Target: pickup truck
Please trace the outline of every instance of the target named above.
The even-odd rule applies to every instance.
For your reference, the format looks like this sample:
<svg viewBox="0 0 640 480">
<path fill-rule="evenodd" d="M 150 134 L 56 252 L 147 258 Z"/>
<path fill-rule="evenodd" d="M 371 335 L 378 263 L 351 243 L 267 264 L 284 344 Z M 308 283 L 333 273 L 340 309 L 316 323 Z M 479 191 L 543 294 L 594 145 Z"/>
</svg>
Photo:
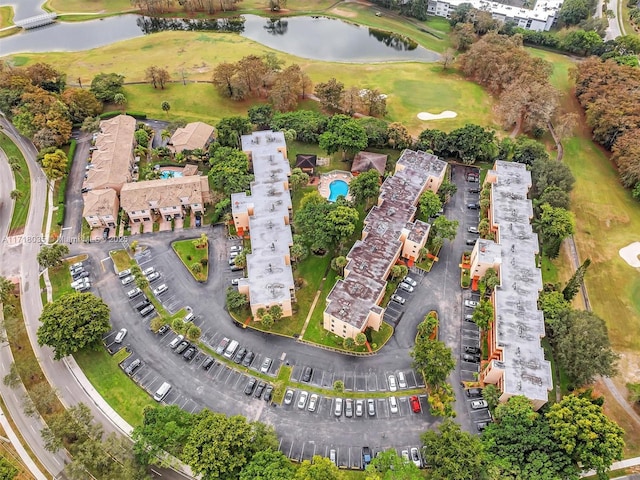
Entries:
<svg viewBox="0 0 640 480">
<path fill-rule="evenodd" d="M 371 462 L 372 458 L 372 453 L 370 447 L 366 446 L 362 448 L 362 469 L 364 470 L 369 463 Z"/>
</svg>

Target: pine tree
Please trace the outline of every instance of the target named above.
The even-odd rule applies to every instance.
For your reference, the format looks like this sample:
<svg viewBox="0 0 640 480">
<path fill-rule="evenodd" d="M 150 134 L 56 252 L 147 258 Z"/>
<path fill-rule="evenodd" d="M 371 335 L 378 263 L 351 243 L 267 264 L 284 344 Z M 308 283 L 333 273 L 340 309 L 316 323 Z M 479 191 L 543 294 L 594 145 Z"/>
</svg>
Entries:
<svg viewBox="0 0 640 480">
<path fill-rule="evenodd" d="M 565 299 L 570 302 L 575 297 L 582 285 L 586 271 L 592 261 L 590 259 L 586 259 L 582 265 L 580 266 L 569 280 L 566 285 L 562 292 Z"/>
</svg>

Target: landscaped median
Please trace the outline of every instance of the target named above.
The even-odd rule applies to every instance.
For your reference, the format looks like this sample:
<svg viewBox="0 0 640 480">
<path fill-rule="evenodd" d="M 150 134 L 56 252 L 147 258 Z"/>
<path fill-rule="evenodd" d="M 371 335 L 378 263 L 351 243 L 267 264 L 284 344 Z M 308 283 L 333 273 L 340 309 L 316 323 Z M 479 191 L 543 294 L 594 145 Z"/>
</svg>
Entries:
<svg viewBox="0 0 640 480">
<path fill-rule="evenodd" d="M 172 247 L 174 251 L 188 270 L 197 282 L 206 282 L 208 278 L 209 251 L 207 235 L 203 233 L 199 238 L 177 241 L 172 243 Z"/>
<path fill-rule="evenodd" d="M 31 190 L 29 169 L 22 153 L 12 140 L 4 134 L 0 133 L 0 149 L 4 150 L 15 179 L 15 188 L 11 193 L 14 200 L 14 208 L 9 231 L 9 235 L 22 233 L 25 225 L 30 203 L 30 194 Z"/>
</svg>

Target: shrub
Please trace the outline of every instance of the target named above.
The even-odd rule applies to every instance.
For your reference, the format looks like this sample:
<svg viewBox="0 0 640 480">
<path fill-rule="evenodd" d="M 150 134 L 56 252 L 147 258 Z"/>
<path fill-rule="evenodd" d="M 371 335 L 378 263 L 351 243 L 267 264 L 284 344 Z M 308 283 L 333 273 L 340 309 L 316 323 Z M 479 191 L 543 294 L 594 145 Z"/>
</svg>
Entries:
<svg viewBox="0 0 640 480">
<path fill-rule="evenodd" d="M 142 112 L 132 111 L 127 111 L 126 114 L 140 120 L 144 120 L 147 118 L 147 114 Z"/>
<path fill-rule="evenodd" d="M 201 329 L 197 326 L 193 324 L 190 324 L 187 329 L 186 332 L 186 336 L 189 340 L 194 341 L 198 341 L 201 336 Z"/>
<path fill-rule="evenodd" d="M 60 206 L 65 204 L 66 194 L 66 190 L 68 178 L 68 176 L 65 176 L 60 179 L 60 182 L 58 190 L 57 202 Z"/>
<path fill-rule="evenodd" d="M 192 256 L 191 255 L 187 255 L 186 258 L 189 262 L 190 261 L 192 260 Z"/>
<path fill-rule="evenodd" d="M 172 324 L 172 328 L 176 333 L 180 334 L 184 334 L 185 328 L 185 324 L 182 319 L 183 318 L 177 318 L 173 320 Z"/>
<path fill-rule="evenodd" d="M 197 262 L 195 263 L 193 263 L 190 268 L 191 268 L 192 272 L 197 273 L 198 273 L 202 272 L 202 267 L 201 263 Z"/>
<path fill-rule="evenodd" d="M 208 264 L 208 259 L 206 258 L 202 258 L 200 261 L 201 265 L 204 267 L 206 267 Z"/>
<path fill-rule="evenodd" d="M 57 222 L 56 220 L 57 225 L 62 226 L 64 222 L 65 212 L 65 206 L 64 204 L 60 204 L 59 206 L 58 204 L 57 217 L 56 215 L 57 220 Z"/>
<path fill-rule="evenodd" d="M 356 344 L 354 339 L 350 337 L 348 337 L 343 340 L 343 347 L 348 350 L 350 350 L 354 348 Z"/>
<path fill-rule="evenodd" d="M 336 380 L 333 385 L 334 390 L 338 392 L 343 392 L 344 390 L 344 382 L 341 380 Z"/>
</svg>

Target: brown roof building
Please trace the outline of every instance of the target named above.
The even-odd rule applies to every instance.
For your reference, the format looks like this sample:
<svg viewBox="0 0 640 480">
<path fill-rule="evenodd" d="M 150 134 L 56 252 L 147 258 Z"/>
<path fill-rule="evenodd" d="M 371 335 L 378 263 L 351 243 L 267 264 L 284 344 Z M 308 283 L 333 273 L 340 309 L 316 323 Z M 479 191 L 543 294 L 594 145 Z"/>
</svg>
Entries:
<svg viewBox="0 0 640 480">
<path fill-rule="evenodd" d="M 359 173 L 363 173 L 369 170 L 376 169 L 379 173 L 384 176 L 388 155 L 371 152 L 361 151 L 356 154 L 352 163 L 351 172 L 355 174 Z"/>
<path fill-rule="evenodd" d="M 168 148 L 176 153 L 185 150 L 205 149 L 212 138 L 214 133 L 214 127 L 202 122 L 193 122 L 186 125 L 185 127 L 176 129 L 168 143 Z"/>
<path fill-rule="evenodd" d="M 111 119 L 100 121 L 100 130 L 95 143 L 96 148 L 92 155 L 91 166 L 87 173 L 87 178 L 84 183 L 85 187 L 92 189 L 114 188 L 118 193 L 124 184 L 132 181 L 132 175 L 134 162 L 133 149 L 135 145 L 134 134 L 136 127 L 136 121 L 133 117 L 125 115 L 119 115 Z"/>
<path fill-rule="evenodd" d="M 115 227 L 116 225 L 119 208 L 119 204 L 117 192 L 111 188 L 88 191 L 83 196 L 84 203 L 83 216 L 92 228 L 105 227 Z"/>
<path fill-rule="evenodd" d="M 420 249 L 425 245 L 429 232 L 429 224 L 419 221 L 413 222 L 420 196 L 425 190 L 437 191 L 444 179 L 447 164 L 433 155 L 405 149 L 397 163 L 394 175 L 387 178 L 382 185 L 377 205 L 372 208 L 365 219 L 362 238 L 356 242 L 346 257 L 348 262 L 344 270 L 344 279 L 337 282 L 327 297 L 323 318 L 324 328 L 344 338 L 354 337 L 368 327 L 379 330 L 385 310 L 379 305 L 384 297 L 387 278 L 393 266 L 401 256 L 410 263 L 417 259 Z"/>
<path fill-rule="evenodd" d="M 304 172 L 309 174 L 313 174 L 317 164 L 317 155 L 309 154 L 297 154 L 296 159 L 295 168 L 300 168 Z"/>
<path fill-rule="evenodd" d="M 123 185 L 120 195 L 120 203 L 133 223 L 150 221 L 160 214 L 166 221 L 175 218 L 181 218 L 189 212 L 196 213 L 204 213 L 204 204 L 210 202 L 210 190 L 207 176 L 190 176 L 137 182 Z"/>
</svg>

